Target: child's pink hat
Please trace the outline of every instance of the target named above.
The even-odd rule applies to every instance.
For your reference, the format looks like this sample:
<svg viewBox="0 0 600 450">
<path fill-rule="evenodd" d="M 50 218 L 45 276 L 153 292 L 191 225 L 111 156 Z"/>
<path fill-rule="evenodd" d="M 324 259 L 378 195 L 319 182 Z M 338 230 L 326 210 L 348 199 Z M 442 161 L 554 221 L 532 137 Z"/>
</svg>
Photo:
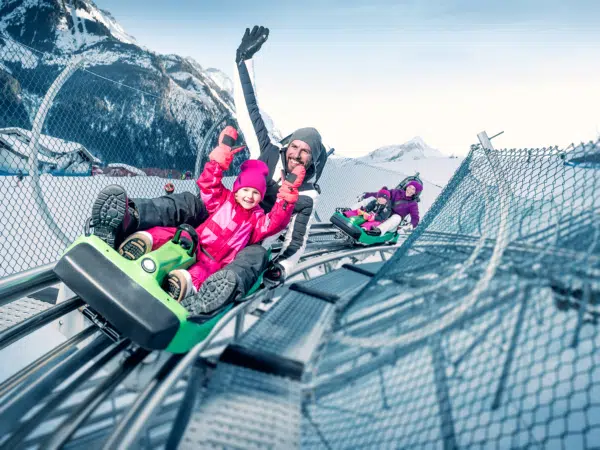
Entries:
<svg viewBox="0 0 600 450">
<path fill-rule="evenodd" d="M 233 193 L 237 192 L 240 188 L 251 187 L 257 189 L 261 195 L 261 200 L 264 196 L 266 191 L 266 176 L 268 175 L 269 171 L 267 164 L 259 160 L 247 160 L 241 165 L 239 174 L 233 186 Z"/>
</svg>

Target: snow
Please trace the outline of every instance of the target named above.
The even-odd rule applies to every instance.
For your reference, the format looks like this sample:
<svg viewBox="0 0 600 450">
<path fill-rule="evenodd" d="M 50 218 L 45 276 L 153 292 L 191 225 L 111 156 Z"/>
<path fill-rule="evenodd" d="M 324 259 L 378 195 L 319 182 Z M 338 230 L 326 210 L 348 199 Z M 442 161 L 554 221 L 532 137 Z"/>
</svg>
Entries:
<svg viewBox="0 0 600 450">
<path fill-rule="evenodd" d="M 8 14 L 1 18 L 0 19 L 0 31 L 4 32 L 9 25 L 18 26 L 23 24 L 25 19 L 25 13 L 27 9 L 39 6 L 41 0 L 24 0 L 19 6 L 14 9 Z"/>
<path fill-rule="evenodd" d="M 0 278 L 11 274 L 56 261 L 66 246 L 61 240 L 61 235 L 66 236 L 70 242 L 82 233 L 86 222 L 90 215 L 92 204 L 98 193 L 102 188 L 111 184 L 118 184 L 124 187 L 132 198 L 142 197 L 151 198 L 164 195 L 164 184 L 168 181 L 173 183 L 177 192 L 187 191 L 197 193 L 197 187 L 194 180 L 167 180 L 163 178 L 144 176 L 143 181 L 138 177 L 111 177 L 105 176 L 83 177 L 57 177 L 43 173 L 40 177 L 40 187 L 46 206 L 42 209 L 36 206 L 30 185 L 31 177 L 25 177 L 20 184 L 15 176 L 0 176 L 0 190 L 3 194 L 0 204 L 0 217 L 4 218 L 0 231 L 0 257 L 2 261 L 0 268 Z M 135 171 L 140 170 L 126 165 L 114 164 Z M 51 217 L 49 221 L 45 218 L 44 208 L 49 212 Z M 61 231 L 57 234 L 52 231 L 53 227 Z"/>
<path fill-rule="evenodd" d="M 58 260 L 66 244 L 60 240 L 62 234 L 72 241 L 80 234 L 90 213 L 92 204 L 98 192 L 108 184 L 118 184 L 124 187 L 132 198 L 140 197 L 151 198 L 164 195 L 164 184 L 168 181 L 173 183 L 177 192 L 187 191 L 197 193 L 196 180 L 167 180 L 163 178 L 144 176 L 143 181 L 138 177 L 109 177 L 105 176 L 83 177 L 58 177 L 44 174 L 39 177 L 42 194 L 47 205 L 43 208 L 36 206 L 29 183 L 31 178 L 27 176 L 19 186 L 16 177 L 8 176 L 0 177 L 0 190 L 5 193 L 0 206 L 0 217 L 8 218 L 6 226 L 0 227 L 0 255 L 4 262 L 0 268 L 0 277 Z M 384 184 L 398 183 L 406 174 L 366 165 L 351 159 L 332 158 L 328 163 L 319 184 L 323 192 L 315 208 L 321 220 L 328 221 L 335 207 L 352 205 L 360 193 L 377 189 Z M 419 208 L 422 218 L 441 190 L 441 189 L 426 181 Z M 125 164 L 110 164 L 109 167 L 123 167 L 135 173 L 145 175 L 141 170 Z M 44 219 L 44 208 L 50 212 L 51 220 Z M 225 186 L 231 186 L 234 178 L 224 180 Z M 60 230 L 57 236 L 52 230 L 53 226 Z"/>
<path fill-rule="evenodd" d="M 5 41 L 5 43 L 0 45 L 0 53 L 3 62 L 20 62 L 23 68 L 28 69 L 33 69 L 37 67 L 39 60 L 39 56 L 35 53 L 31 51 L 26 47 L 11 41 Z M 16 47 L 18 51 L 13 50 Z"/>
<path fill-rule="evenodd" d="M 170 72 L 169 75 L 172 79 L 182 82 L 186 82 L 192 85 L 193 87 L 186 85 L 186 88 L 178 87 L 186 91 L 195 93 L 200 101 L 201 101 L 208 107 L 214 111 L 217 111 L 216 102 L 219 102 L 224 108 L 228 110 L 231 115 L 235 114 L 232 108 L 210 84 L 210 82 L 204 82 L 188 72 L 176 71 L 174 72 Z"/>
<path fill-rule="evenodd" d="M 43 149 L 52 153 L 60 154 L 71 153 L 77 151 L 84 151 L 91 157 L 93 157 L 81 144 L 42 134 L 41 134 L 38 142 L 43 148 Z M 32 131 L 14 127 L 9 128 L 0 128 L 0 138 L 14 142 L 17 144 L 23 144 L 25 140 L 27 146 L 32 136 Z M 95 162 L 101 162 L 97 158 L 93 158 Z M 28 154 L 28 152 L 24 152 L 23 154 Z"/>
<path fill-rule="evenodd" d="M 270 137 L 273 141 L 277 142 L 281 141 L 284 137 L 279 129 L 275 126 L 274 122 L 268 113 L 266 113 L 259 105 L 260 112 Z"/>
<path fill-rule="evenodd" d="M 66 340 L 64 336 L 58 331 L 53 323 L 43 327 L 31 334 L 26 336 L 0 351 L 0 358 L 3 362 L 0 366 L 0 382 L 5 381 L 8 377 L 22 369 L 30 363 L 40 357 L 52 350 Z"/>
<path fill-rule="evenodd" d="M 220 89 L 227 92 L 233 97 L 233 82 L 226 74 L 219 70 L 214 68 L 207 68 L 204 72 Z M 191 60 L 194 61 L 190 57 L 187 61 Z M 201 68 L 198 63 L 198 68 L 202 69 Z"/>
<path fill-rule="evenodd" d="M 111 163 L 106 166 L 109 168 L 121 168 L 125 169 L 130 172 L 134 173 L 139 176 L 143 176 L 146 177 L 146 173 L 139 169 L 130 165 L 125 164 L 121 163 Z"/>
<path fill-rule="evenodd" d="M 213 99 L 202 92 L 193 91 L 187 90 L 181 87 L 170 79 L 169 89 L 167 93 L 167 101 L 176 107 L 171 108 L 171 111 L 179 123 L 184 123 L 188 132 L 195 138 L 201 138 L 201 136 L 197 136 L 199 130 L 197 125 L 204 122 L 205 115 L 199 108 L 194 117 L 194 123 L 190 123 L 187 107 L 192 99 L 201 101 L 205 103 L 206 108 L 214 110 L 215 107 Z"/>
<path fill-rule="evenodd" d="M 191 79 L 192 77 L 191 73 L 186 72 L 182 72 L 178 71 L 179 72 L 173 72 L 169 73 L 169 75 L 172 79 L 180 81 L 187 81 Z"/>
<path fill-rule="evenodd" d="M 213 97 L 215 98 L 233 115 L 235 114 L 234 111 L 221 97 L 209 84 L 206 85 Z"/>
<path fill-rule="evenodd" d="M 349 207 L 355 203 L 358 196 L 364 192 L 371 192 L 376 191 L 384 185 L 390 187 L 396 185 L 409 174 L 378 166 L 371 166 L 354 159 L 330 158 L 318 183 L 322 191 L 317 203 L 316 210 L 321 220 L 328 222 L 336 207 Z M 422 219 L 441 191 L 441 188 L 424 179 L 424 187 L 419 204 L 419 214 Z"/>
<path fill-rule="evenodd" d="M 122 42 L 129 44 L 137 45 L 135 38 L 127 34 L 121 25 L 107 12 L 96 8 L 91 4 L 87 6 L 92 10 L 89 12 L 83 9 L 77 9 L 76 12 L 79 17 L 92 21 L 96 21 L 101 23 L 110 31 L 111 35 Z"/>
<path fill-rule="evenodd" d="M 439 187 L 444 187 L 453 174 L 460 166 L 464 159 L 446 156 L 438 150 L 430 147 L 420 137 L 416 137 L 405 143 L 397 145 L 391 145 L 379 148 L 375 150 L 363 157 L 357 158 L 357 161 L 365 163 L 370 165 L 408 174 L 413 175 L 418 172 L 422 180 L 427 180 Z"/>
</svg>

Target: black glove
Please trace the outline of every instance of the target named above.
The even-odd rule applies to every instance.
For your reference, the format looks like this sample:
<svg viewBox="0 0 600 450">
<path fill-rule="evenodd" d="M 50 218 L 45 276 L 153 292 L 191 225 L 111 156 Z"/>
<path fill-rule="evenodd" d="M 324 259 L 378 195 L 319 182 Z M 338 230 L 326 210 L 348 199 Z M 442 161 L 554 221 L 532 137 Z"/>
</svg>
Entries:
<svg viewBox="0 0 600 450">
<path fill-rule="evenodd" d="M 238 64 L 242 61 L 251 59 L 256 52 L 259 51 L 263 43 L 268 39 L 269 29 L 262 26 L 257 26 L 255 25 L 251 31 L 247 27 L 241 43 L 236 52 L 236 63 Z"/>
<path fill-rule="evenodd" d="M 264 279 L 265 284 L 271 285 L 278 285 L 282 283 L 285 279 L 285 271 L 281 265 L 273 261 L 266 270 L 263 276 L 263 281 Z"/>
</svg>

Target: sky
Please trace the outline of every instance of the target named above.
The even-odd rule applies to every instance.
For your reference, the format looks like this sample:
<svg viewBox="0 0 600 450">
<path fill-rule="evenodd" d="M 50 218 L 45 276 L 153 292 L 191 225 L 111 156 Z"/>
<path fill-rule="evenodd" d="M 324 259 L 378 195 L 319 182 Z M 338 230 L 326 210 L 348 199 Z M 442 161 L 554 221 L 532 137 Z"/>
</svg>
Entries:
<svg viewBox="0 0 600 450">
<path fill-rule="evenodd" d="M 140 44 L 159 53 L 172 53 L 193 58 L 204 67 L 216 67 L 232 77 L 235 53 L 245 29 L 256 24 L 270 28 L 269 39 L 254 59 L 258 101 L 285 136 L 298 127 L 315 126 L 328 144 L 345 156 L 360 156 L 385 145 L 400 144 L 420 135 L 427 144 L 447 154 L 465 155 L 477 140 L 477 133 L 485 130 L 489 136 L 505 131 L 492 141 L 495 148 L 567 147 L 570 143 L 593 140 L 600 136 L 600 27 L 596 26 L 600 11 L 599 0 L 493 0 L 320 0 L 286 1 L 208 0 L 94 0 L 99 7 L 110 12 Z"/>
</svg>

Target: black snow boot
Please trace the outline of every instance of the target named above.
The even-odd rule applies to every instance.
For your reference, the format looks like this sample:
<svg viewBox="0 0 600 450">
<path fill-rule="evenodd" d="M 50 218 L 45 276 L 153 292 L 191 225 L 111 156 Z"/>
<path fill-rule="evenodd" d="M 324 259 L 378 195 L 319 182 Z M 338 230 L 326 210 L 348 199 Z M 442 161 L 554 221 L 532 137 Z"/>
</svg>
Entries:
<svg viewBox="0 0 600 450">
<path fill-rule="evenodd" d="M 181 301 L 181 305 L 185 307 L 191 314 L 204 314 L 209 313 L 234 300 L 238 291 L 238 283 L 237 278 L 234 272 L 230 270 L 224 269 L 213 274 L 204 281 L 197 293 L 186 297 Z"/>
<path fill-rule="evenodd" d="M 125 189 L 118 185 L 110 185 L 101 190 L 93 205 L 92 210 L 91 225 L 94 229 L 94 234 L 110 246 L 116 249 L 118 247 L 125 236 L 125 232 L 130 226 L 134 220 L 137 222 L 137 212 L 134 207 L 130 204 Z"/>
<path fill-rule="evenodd" d="M 381 235 L 381 231 L 379 228 L 375 227 L 371 229 L 366 231 L 367 234 L 371 236 L 379 236 Z"/>
</svg>

